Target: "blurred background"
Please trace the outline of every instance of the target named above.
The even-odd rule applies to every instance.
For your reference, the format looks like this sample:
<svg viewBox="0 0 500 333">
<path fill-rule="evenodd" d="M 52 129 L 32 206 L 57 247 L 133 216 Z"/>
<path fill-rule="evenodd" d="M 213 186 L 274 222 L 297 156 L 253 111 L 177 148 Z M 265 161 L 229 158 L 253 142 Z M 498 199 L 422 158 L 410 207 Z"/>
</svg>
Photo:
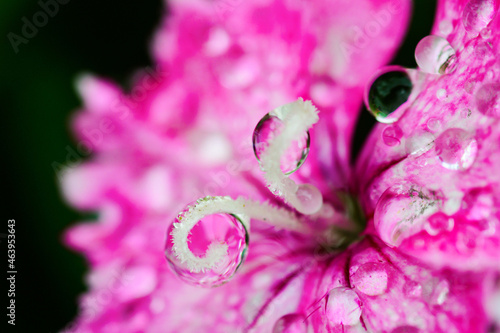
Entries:
<svg viewBox="0 0 500 333">
<path fill-rule="evenodd" d="M 53 163 L 65 164 L 69 147 L 76 149 L 69 125 L 71 117 L 80 106 L 80 101 L 74 90 L 74 81 L 78 74 L 89 72 L 110 78 L 126 87 L 131 74 L 139 68 L 153 65 L 149 53 L 150 40 L 162 17 L 169 11 L 160 0 L 134 1 L 100 0 L 60 0 L 58 11 L 30 37 L 13 46 L 9 38 L 9 32 L 21 37 L 25 19 L 31 21 L 43 8 L 41 4 L 54 2 L 49 0 L 0 0 L 0 30 L 3 35 L 0 52 L 0 91 L 2 112 L 6 120 L 2 121 L 2 147 L 6 152 L 2 154 L 2 189 L 0 240 L 2 253 L 2 277 L 6 273 L 6 241 L 1 236 L 7 233 L 7 219 L 16 219 L 16 327 L 7 326 L 5 314 L 0 327 L 7 327 L 6 332 L 58 332 L 73 320 L 77 312 L 77 297 L 85 291 L 84 278 L 87 268 L 82 256 L 67 249 L 61 241 L 63 231 L 77 221 L 93 219 L 93 212 L 77 212 L 66 205 L 60 195 Z M 407 38 L 392 63 L 415 68 L 413 53 L 418 40 L 429 34 L 433 22 L 435 7 L 435 0 L 419 0 L 414 2 L 414 13 Z M 359 121 L 353 149 L 357 152 L 374 122 L 366 110 Z M 3 310 L 7 305 L 7 279 L 2 278 Z"/>
</svg>

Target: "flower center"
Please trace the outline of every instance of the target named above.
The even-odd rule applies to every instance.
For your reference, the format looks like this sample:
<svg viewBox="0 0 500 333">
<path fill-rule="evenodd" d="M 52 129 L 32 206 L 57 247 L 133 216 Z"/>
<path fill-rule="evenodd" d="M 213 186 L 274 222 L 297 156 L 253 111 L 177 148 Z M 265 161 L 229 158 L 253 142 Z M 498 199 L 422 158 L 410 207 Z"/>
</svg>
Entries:
<svg viewBox="0 0 500 333">
<path fill-rule="evenodd" d="M 249 237 L 251 220 L 263 221 L 279 229 L 285 229 L 312 237 L 321 248 L 320 253 L 337 252 L 358 239 L 365 226 L 364 216 L 356 198 L 344 192 L 337 192 L 338 203 L 324 202 L 322 195 L 318 188 L 311 184 L 298 184 L 288 176 L 298 169 L 307 157 L 309 145 L 309 130 L 319 119 L 318 112 L 311 102 L 299 99 L 295 102 L 284 105 L 264 116 L 257 126 L 254 135 L 254 150 L 268 187 L 273 194 L 283 199 L 290 209 L 277 207 L 267 203 L 259 203 L 243 198 L 233 199 L 229 197 L 208 197 L 201 199 L 181 212 L 168 230 L 165 254 L 174 271 L 187 282 L 205 286 L 215 286 L 224 283 L 234 274 L 245 258 Z"/>
</svg>

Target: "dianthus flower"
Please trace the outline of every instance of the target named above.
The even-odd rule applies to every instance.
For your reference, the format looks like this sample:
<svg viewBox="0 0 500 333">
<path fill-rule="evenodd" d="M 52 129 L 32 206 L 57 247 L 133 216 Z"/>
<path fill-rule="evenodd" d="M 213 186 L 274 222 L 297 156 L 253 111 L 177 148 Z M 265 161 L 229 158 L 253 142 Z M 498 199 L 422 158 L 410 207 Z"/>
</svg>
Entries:
<svg viewBox="0 0 500 333">
<path fill-rule="evenodd" d="M 169 1 L 169 13 L 155 37 L 152 50 L 157 67 L 137 73 L 129 94 L 107 80 L 85 75 L 77 84 L 85 105 L 72 122 L 81 145 L 94 152 L 89 162 L 65 170 L 61 185 L 68 202 L 79 209 L 99 212 L 97 220 L 72 227 L 64 236 L 68 245 L 84 254 L 92 268 L 86 279 L 90 290 L 80 298 L 80 316 L 64 330 L 68 332 L 481 332 L 499 331 L 500 208 L 500 19 L 497 0 L 439 0 L 433 31 L 416 46 L 417 69 L 385 67 L 404 35 L 411 8 L 410 0 L 289 0 L 223 1 Z M 353 167 L 349 163 L 354 126 L 363 101 L 379 122 L 372 131 Z"/>
</svg>

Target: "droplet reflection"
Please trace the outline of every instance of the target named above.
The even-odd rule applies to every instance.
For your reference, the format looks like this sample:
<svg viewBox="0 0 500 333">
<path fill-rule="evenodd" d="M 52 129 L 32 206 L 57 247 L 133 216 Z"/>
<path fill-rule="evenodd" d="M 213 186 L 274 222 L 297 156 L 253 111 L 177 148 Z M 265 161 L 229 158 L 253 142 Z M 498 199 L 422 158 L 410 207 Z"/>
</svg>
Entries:
<svg viewBox="0 0 500 333">
<path fill-rule="evenodd" d="M 253 135 L 253 147 L 256 158 L 260 161 L 262 155 L 268 147 L 271 140 L 273 140 L 280 132 L 283 128 L 283 123 L 279 115 L 268 113 L 260 120 L 255 129 Z M 306 132 L 300 139 L 293 142 L 281 158 L 281 169 L 286 176 L 296 171 L 304 162 L 309 152 L 310 139 L 309 132 Z"/>
<path fill-rule="evenodd" d="M 404 69 L 392 66 L 388 68 L 393 70 L 383 72 L 373 81 L 365 98 L 365 102 L 369 110 L 379 122 L 386 123 L 392 123 L 398 120 L 401 115 L 396 110 L 407 101 L 411 93 L 413 86 L 409 76 Z"/>
<path fill-rule="evenodd" d="M 173 246 L 174 246 L 171 233 L 174 227 L 174 222 L 169 228 L 167 232 L 167 239 L 165 249 L 165 256 L 172 269 L 182 280 L 191 284 L 207 287 L 212 287 L 220 285 L 228 281 L 234 274 L 245 258 L 248 244 L 248 235 L 244 226 L 235 215 L 225 214 L 214 214 L 205 217 L 194 226 L 187 240 L 190 249 L 195 256 L 204 257 L 208 247 L 213 242 L 223 242 L 227 244 L 228 248 L 228 252 L 223 261 L 214 268 L 203 272 L 195 273 L 190 271 L 185 264 L 181 262 L 174 252 Z"/>
</svg>

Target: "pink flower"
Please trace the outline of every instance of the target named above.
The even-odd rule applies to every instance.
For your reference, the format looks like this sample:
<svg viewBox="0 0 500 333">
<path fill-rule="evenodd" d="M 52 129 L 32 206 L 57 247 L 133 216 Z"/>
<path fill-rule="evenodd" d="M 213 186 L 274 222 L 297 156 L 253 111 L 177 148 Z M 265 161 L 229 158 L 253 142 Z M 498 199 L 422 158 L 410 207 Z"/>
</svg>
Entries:
<svg viewBox="0 0 500 333">
<path fill-rule="evenodd" d="M 69 203 L 82 210 L 99 211 L 98 221 L 79 224 L 66 233 L 66 243 L 86 256 L 92 269 L 86 279 L 90 290 L 80 298 L 81 314 L 65 331 L 74 332 L 472 332 L 498 331 L 500 288 L 500 175 L 499 84 L 500 19 L 497 0 L 440 0 L 433 32 L 415 48 L 419 69 L 384 68 L 403 36 L 410 12 L 409 0 L 270 1 L 176 1 L 169 2 L 170 13 L 153 41 L 153 53 L 158 67 L 139 72 L 128 95 L 108 81 L 85 75 L 77 84 L 86 108 L 73 121 L 80 148 L 95 153 L 84 165 L 67 168 L 61 186 Z M 365 101 L 380 123 L 375 127 L 354 167 L 350 167 L 350 144 L 365 90 Z M 307 150 L 307 129 L 312 140 Z M 253 156 L 252 135 L 258 159 Z M 304 162 L 291 176 L 286 174 Z"/>
</svg>

